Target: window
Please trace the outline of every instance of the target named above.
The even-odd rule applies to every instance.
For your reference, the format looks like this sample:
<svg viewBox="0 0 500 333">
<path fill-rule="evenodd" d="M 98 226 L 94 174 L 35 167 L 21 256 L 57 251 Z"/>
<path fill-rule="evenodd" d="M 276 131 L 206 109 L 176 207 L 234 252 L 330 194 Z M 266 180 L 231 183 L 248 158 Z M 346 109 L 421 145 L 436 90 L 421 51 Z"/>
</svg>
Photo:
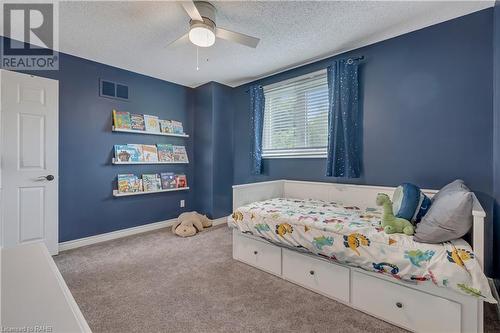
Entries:
<svg viewBox="0 0 500 333">
<path fill-rule="evenodd" d="M 277 157 L 326 157 L 328 116 L 328 91 L 326 69 L 303 76 L 264 87 L 265 103 L 263 137 L 263 157 L 268 158 Z"/>
</svg>

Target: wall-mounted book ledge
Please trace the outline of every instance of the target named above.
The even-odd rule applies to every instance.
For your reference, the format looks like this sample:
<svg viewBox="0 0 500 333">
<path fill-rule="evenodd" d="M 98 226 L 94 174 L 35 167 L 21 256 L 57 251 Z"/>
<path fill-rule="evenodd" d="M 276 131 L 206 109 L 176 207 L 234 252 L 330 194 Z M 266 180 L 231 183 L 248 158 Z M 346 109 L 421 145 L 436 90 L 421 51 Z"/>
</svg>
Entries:
<svg viewBox="0 0 500 333">
<path fill-rule="evenodd" d="M 170 161 L 166 162 L 156 161 L 144 161 L 132 162 L 130 161 L 126 162 L 122 162 L 115 158 L 112 159 L 112 164 L 119 165 L 125 165 L 144 164 L 188 164 L 188 162 L 180 161 Z"/>
<path fill-rule="evenodd" d="M 162 189 L 163 190 L 150 191 L 130 192 L 119 193 L 118 190 L 113 190 L 113 195 L 114 197 L 131 196 L 147 194 L 152 194 L 156 193 L 169 192 L 180 191 L 189 190 L 189 187 L 182 187 L 182 188 Z"/>
<path fill-rule="evenodd" d="M 163 136 L 180 137 L 187 138 L 190 136 L 189 135 L 184 133 L 180 134 L 174 133 L 154 132 L 137 130 L 129 129 L 124 129 L 116 128 L 112 125 L 112 131 L 115 132 L 121 132 L 132 133 L 141 134 L 154 135 Z"/>
</svg>

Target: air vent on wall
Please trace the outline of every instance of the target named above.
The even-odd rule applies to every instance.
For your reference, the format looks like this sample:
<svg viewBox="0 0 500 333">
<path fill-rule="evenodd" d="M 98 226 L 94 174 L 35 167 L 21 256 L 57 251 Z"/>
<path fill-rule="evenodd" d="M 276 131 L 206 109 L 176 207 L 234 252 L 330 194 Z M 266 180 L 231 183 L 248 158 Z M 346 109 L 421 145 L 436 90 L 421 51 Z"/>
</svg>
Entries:
<svg viewBox="0 0 500 333">
<path fill-rule="evenodd" d="M 129 98 L 129 89 L 127 85 L 125 85 L 111 81 L 101 79 L 100 82 L 99 93 L 100 91 L 100 96 L 105 97 L 113 98 L 123 100 L 128 100 Z"/>
</svg>

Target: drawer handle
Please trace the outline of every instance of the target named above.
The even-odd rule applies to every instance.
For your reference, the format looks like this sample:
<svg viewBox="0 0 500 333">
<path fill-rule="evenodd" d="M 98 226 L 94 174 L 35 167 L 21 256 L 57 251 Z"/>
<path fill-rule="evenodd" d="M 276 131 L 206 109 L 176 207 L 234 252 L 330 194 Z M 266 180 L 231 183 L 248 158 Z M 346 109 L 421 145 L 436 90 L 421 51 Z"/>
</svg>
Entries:
<svg viewBox="0 0 500 333">
<path fill-rule="evenodd" d="M 396 305 L 398 308 L 402 308 L 403 306 L 404 305 L 400 302 L 397 302 Z"/>
<path fill-rule="evenodd" d="M 255 256 L 256 255 L 258 254 L 258 251 L 255 251 L 253 252 Z"/>
<path fill-rule="evenodd" d="M 309 271 L 310 275 L 314 275 L 316 273 L 312 270 Z"/>
</svg>

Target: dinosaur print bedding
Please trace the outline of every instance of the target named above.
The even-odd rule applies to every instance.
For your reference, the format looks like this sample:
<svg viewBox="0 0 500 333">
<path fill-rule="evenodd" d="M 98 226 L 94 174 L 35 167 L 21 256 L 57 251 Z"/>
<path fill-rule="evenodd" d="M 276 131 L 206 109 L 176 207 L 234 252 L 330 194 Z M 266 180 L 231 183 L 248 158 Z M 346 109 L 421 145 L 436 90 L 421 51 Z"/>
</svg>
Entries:
<svg viewBox="0 0 500 333">
<path fill-rule="evenodd" d="M 402 234 L 386 234 L 380 226 L 381 211 L 375 208 L 360 209 L 354 206 L 345 206 L 339 203 L 314 200 L 305 200 L 277 198 L 246 205 L 237 209 L 228 219 L 228 224 L 244 233 L 248 233 L 287 247 L 310 252 L 337 262 L 388 275 L 405 282 L 418 283 L 429 281 L 440 287 L 446 287 L 462 293 L 480 298 L 491 303 L 497 303 L 491 294 L 487 279 L 483 273 L 468 243 L 462 239 L 440 244 L 427 244 L 414 242 L 413 237 Z"/>
</svg>

